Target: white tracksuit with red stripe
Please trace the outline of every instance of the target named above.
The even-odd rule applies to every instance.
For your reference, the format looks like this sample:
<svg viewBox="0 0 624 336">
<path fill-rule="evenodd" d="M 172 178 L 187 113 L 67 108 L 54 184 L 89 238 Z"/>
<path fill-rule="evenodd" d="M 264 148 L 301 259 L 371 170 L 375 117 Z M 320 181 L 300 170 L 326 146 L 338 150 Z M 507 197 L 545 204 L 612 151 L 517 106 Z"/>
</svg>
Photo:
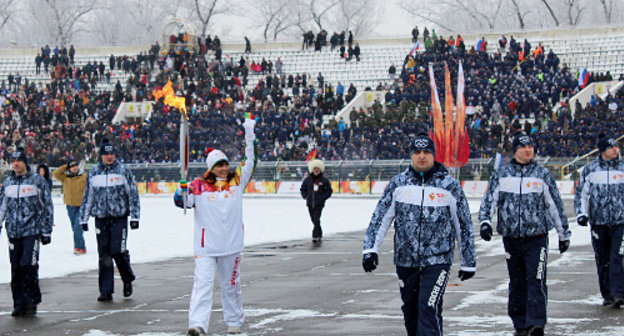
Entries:
<svg viewBox="0 0 624 336">
<path fill-rule="evenodd" d="M 242 199 L 244 188 L 250 180 L 255 168 L 254 136 L 253 127 L 248 131 L 246 126 L 245 145 L 245 157 L 237 168 L 234 176 L 230 181 L 218 180 L 213 184 L 209 184 L 203 179 L 196 179 L 191 183 L 187 206 L 194 207 L 195 234 L 194 239 L 194 251 L 196 264 L 194 276 L 194 282 L 189 312 L 189 327 L 201 327 L 204 331 L 208 330 L 212 305 L 212 297 L 215 271 L 218 271 L 222 297 L 224 320 L 228 326 L 241 326 L 244 320 L 241 296 L 240 269 L 240 251 L 244 248 L 242 210 Z M 179 198 L 179 192 L 176 192 L 176 198 Z"/>
</svg>

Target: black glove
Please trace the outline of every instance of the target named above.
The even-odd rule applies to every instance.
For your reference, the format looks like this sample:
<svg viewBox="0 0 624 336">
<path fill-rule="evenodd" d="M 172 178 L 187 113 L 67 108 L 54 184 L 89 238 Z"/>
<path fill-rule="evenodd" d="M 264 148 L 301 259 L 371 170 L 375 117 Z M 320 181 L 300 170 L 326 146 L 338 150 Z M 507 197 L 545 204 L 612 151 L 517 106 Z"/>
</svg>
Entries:
<svg viewBox="0 0 624 336">
<path fill-rule="evenodd" d="M 482 239 L 486 241 L 490 241 L 492 237 L 493 233 L 492 228 L 489 224 L 485 223 L 482 223 L 480 229 L 480 235 Z"/>
<path fill-rule="evenodd" d="M 83 231 L 87 231 L 89 230 L 88 225 L 87 223 L 85 223 L 81 224 L 81 226 Z"/>
<path fill-rule="evenodd" d="M 461 281 L 463 281 L 467 280 L 471 278 L 475 275 L 475 272 L 466 271 L 460 270 L 458 274 L 458 278 L 459 277 Z"/>
<path fill-rule="evenodd" d="M 570 245 L 570 241 L 568 240 L 560 240 L 559 243 L 559 250 L 561 254 L 568 250 L 568 249 Z"/>
<path fill-rule="evenodd" d="M 582 215 L 577 218 L 577 223 L 581 226 L 587 226 L 588 221 L 588 217 L 584 215 Z"/>
<path fill-rule="evenodd" d="M 367 272 L 371 272 L 377 268 L 378 262 L 378 254 L 373 252 L 371 252 L 363 255 L 362 262 L 363 269 Z"/>
<path fill-rule="evenodd" d="M 130 228 L 134 230 L 139 228 L 139 221 L 137 220 L 131 220 L 130 223 Z"/>
<path fill-rule="evenodd" d="M 51 237 L 50 235 L 46 235 L 42 234 L 41 236 L 40 234 L 40 240 L 42 245 L 46 245 L 51 243 Z"/>
</svg>

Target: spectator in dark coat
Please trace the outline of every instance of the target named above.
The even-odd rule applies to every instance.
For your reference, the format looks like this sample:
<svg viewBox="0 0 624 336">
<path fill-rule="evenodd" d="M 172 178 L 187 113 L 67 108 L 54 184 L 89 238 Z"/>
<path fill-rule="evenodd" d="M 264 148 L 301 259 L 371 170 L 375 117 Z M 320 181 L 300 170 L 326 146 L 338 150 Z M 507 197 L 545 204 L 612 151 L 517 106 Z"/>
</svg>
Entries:
<svg viewBox="0 0 624 336">
<path fill-rule="evenodd" d="M 314 225 L 313 234 L 313 242 L 320 242 L 322 238 L 322 230 L 320 220 L 321 214 L 327 199 L 331 197 L 332 193 L 331 185 L 328 179 L 323 176 L 323 174 L 325 167 L 322 160 L 315 159 L 311 161 L 308 166 L 310 175 L 303 180 L 300 190 L 302 197 L 306 200 L 306 204 L 309 210 L 310 217 Z"/>
</svg>

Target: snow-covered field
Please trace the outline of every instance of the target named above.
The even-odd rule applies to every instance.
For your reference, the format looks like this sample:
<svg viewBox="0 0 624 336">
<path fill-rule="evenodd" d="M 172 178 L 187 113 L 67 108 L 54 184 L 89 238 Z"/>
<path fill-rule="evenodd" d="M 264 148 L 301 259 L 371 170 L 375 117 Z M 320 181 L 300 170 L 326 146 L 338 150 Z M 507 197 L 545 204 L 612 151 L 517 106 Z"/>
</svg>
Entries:
<svg viewBox="0 0 624 336">
<path fill-rule="evenodd" d="M 163 260 L 170 258 L 192 255 L 193 210 L 188 210 L 186 217 L 180 209 L 175 207 L 171 196 L 146 196 L 141 198 L 141 215 L 140 228 L 129 232 L 128 245 L 133 263 L 139 263 Z M 311 237 L 312 228 L 305 202 L 299 198 L 248 197 L 244 201 L 245 246 L 305 238 Z M 73 239 L 68 216 L 61 197 L 55 197 L 53 201 L 55 209 L 54 216 L 55 225 L 52 236 L 52 243 L 42 247 L 40 259 L 40 278 L 57 277 L 76 272 L 97 269 L 97 249 L 93 217 L 89 222 L 90 229 L 85 235 L 88 254 L 81 256 L 73 256 Z M 362 230 L 366 228 L 376 204 L 377 198 L 333 198 L 328 201 L 322 216 L 324 235 L 335 233 Z M 10 268 L 6 235 L 3 229 L 0 241 L 0 271 L 0 283 L 10 283 Z"/>
</svg>

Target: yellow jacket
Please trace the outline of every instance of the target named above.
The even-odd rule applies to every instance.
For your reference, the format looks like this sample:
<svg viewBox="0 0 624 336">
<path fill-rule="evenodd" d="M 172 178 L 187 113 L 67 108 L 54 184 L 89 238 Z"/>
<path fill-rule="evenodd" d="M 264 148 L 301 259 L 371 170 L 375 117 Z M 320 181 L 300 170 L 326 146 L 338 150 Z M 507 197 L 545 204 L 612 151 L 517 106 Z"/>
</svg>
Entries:
<svg viewBox="0 0 624 336">
<path fill-rule="evenodd" d="M 53 177 L 60 181 L 63 186 L 64 202 L 66 205 L 78 207 L 82 205 L 82 200 L 87 178 L 87 173 L 82 174 L 74 176 L 69 176 L 65 174 L 68 165 L 64 165 L 53 171 Z"/>
</svg>

